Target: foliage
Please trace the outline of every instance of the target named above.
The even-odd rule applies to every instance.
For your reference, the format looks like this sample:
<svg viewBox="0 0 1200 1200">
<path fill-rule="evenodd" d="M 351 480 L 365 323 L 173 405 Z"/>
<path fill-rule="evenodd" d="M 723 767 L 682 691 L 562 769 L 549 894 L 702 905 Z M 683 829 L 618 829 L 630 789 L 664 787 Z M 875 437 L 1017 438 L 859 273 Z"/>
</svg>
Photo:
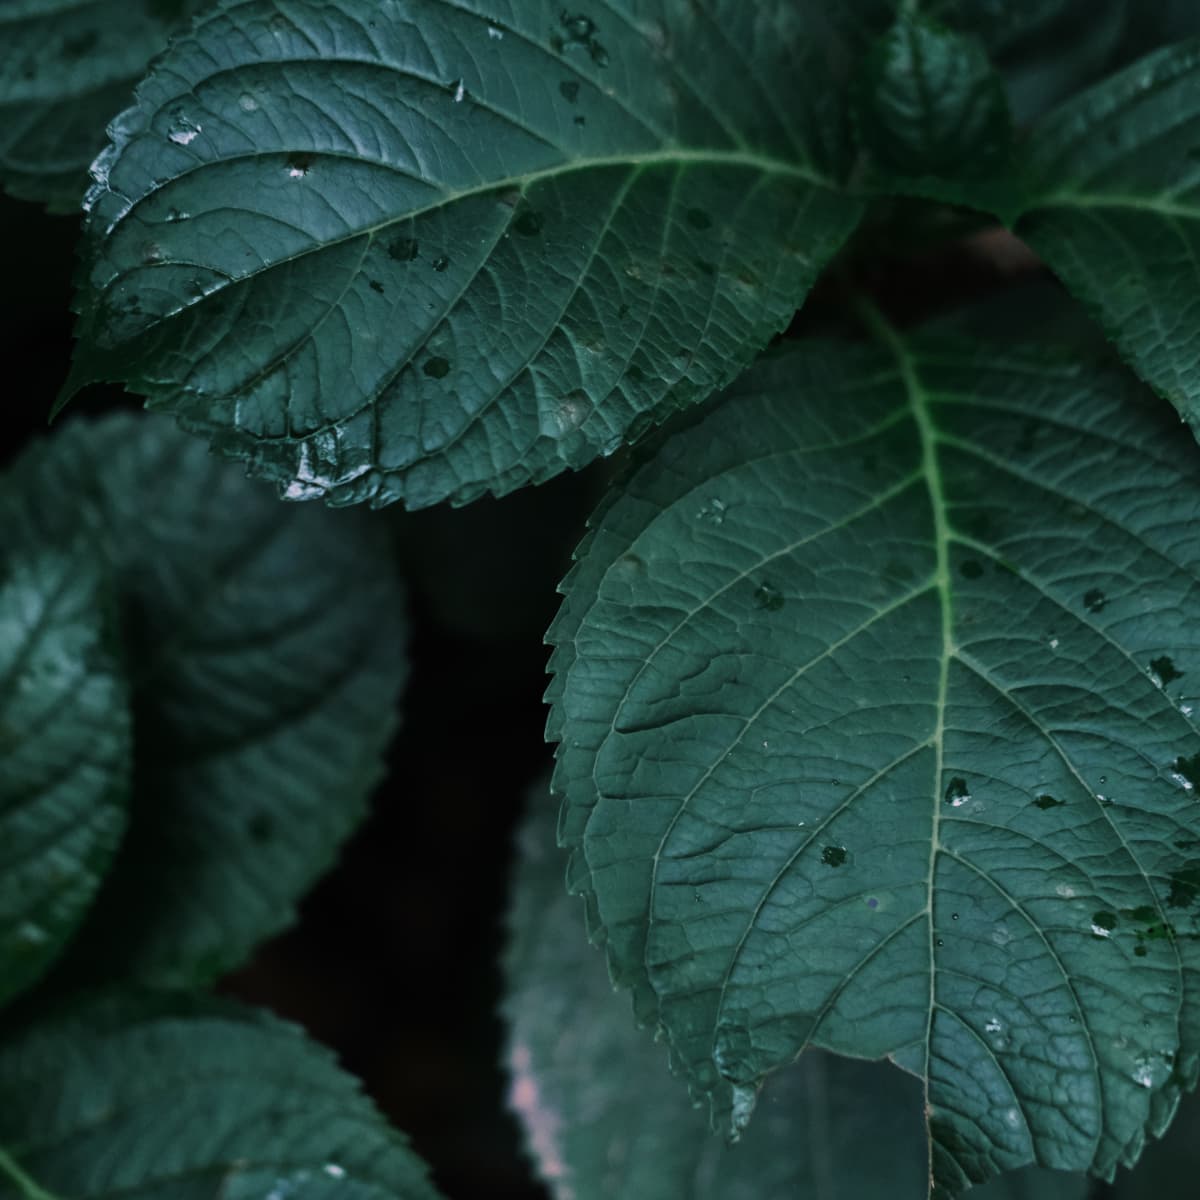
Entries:
<svg viewBox="0 0 1200 1200">
<path fill-rule="evenodd" d="M 599 0 L 563 9 L 560 0 L 14 0 L 0 16 L 0 179 L 14 195 L 85 212 L 75 299 L 78 347 L 57 408 L 94 385 L 121 384 L 163 415 L 70 417 L 0 478 L 0 1004 L 0 1198 L 83 1195 L 430 1196 L 423 1167 L 326 1058 L 291 1029 L 205 992 L 279 928 L 363 816 L 393 730 L 406 667 L 398 547 L 460 628 L 520 627 L 478 599 L 480 575 L 504 571 L 483 519 L 425 526 L 439 542 L 479 532 L 480 554 L 458 573 L 399 511 L 495 496 L 616 455 L 549 632 L 558 854 L 541 786 L 517 853 L 506 965 L 511 1097 L 537 1168 L 558 1198 L 791 1195 L 1045 1198 L 1183 1196 L 1191 1181 L 1200 1055 L 1200 483 L 1200 20 L 1190 4 L 1070 0 Z M 604 985 L 578 910 L 658 1052 Z M 1062 282 L 1001 289 L 998 246 L 1008 267 Z M 981 254 L 990 293 L 962 302 Z M 569 522 L 532 499 L 528 526 Z M 922 276 L 941 253 L 955 285 Z"/>
</svg>

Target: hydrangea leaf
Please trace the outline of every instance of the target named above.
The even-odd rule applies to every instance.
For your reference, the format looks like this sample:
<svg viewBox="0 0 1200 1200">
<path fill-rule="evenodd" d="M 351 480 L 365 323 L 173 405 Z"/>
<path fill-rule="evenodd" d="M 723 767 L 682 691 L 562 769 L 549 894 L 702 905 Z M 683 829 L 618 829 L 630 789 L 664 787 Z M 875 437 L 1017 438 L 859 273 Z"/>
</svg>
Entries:
<svg viewBox="0 0 1200 1200">
<path fill-rule="evenodd" d="M 87 168 L 104 147 L 103 124 L 130 103 L 135 83 L 142 77 L 152 57 L 165 48 L 169 34 L 203 6 L 205 0 L 7 0 L 0 8 L 0 182 L 14 196 L 44 202 L 53 212 L 76 212 L 82 203 L 88 182 Z"/>
<path fill-rule="evenodd" d="M 357 1081 L 339 1069 L 332 1053 L 305 1038 L 298 1029 L 258 1011 L 210 998 L 106 994 L 9 1036 L 0 1050 L 0 1196 L 30 1200 L 75 1196 L 106 1200 L 135 1195 L 150 1200 L 219 1196 L 229 1200 L 260 1200 L 268 1196 L 300 1200 L 437 1200 L 423 1164 L 363 1094 Z"/>
<path fill-rule="evenodd" d="M 1027 152 L 1033 200 L 1015 228 L 1099 320 L 1124 357 L 1140 375 L 1168 398 L 1193 428 L 1200 419 L 1200 311 L 1195 300 L 1200 283 L 1200 157 L 1200 40 L 1193 39 L 1146 57 L 1052 113 L 1035 130 Z"/>
<path fill-rule="evenodd" d="M 761 1103 L 763 1114 L 734 1146 L 715 1136 L 667 1068 L 665 1053 L 632 1024 L 627 1006 L 613 992 L 603 961 L 583 935 L 580 905 L 563 887 L 565 859 L 555 846 L 554 809 L 546 792 L 538 788 L 519 840 L 506 967 L 510 1104 L 522 1124 L 529 1153 L 556 1200 L 756 1200 L 760 1197 L 819 1195 L 827 1200 L 918 1200 L 925 1194 L 927 1168 L 921 1118 L 921 1089 L 917 1081 L 886 1064 L 855 1062 L 814 1050 L 768 1082 Z M 1015 1173 L 971 1194 L 979 1200 L 1083 1200 L 1088 1186 L 1085 1178 L 1035 1170 Z"/>
<path fill-rule="evenodd" d="M 847 66 L 860 12 L 838 14 L 820 0 L 592 0 L 578 11 L 553 0 L 391 0 L 366 6 L 350 0 L 258 0 L 225 6 L 171 46 L 112 130 L 114 144 L 95 168 L 78 300 L 80 342 L 67 394 L 96 379 L 120 380 L 295 496 L 418 506 L 508 491 L 585 463 L 732 379 L 793 315 L 815 277 L 856 225 L 862 205 L 837 189 L 850 155 L 835 73 Z M 697 75 L 697 64 L 721 61 L 731 69 Z"/>
<path fill-rule="evenodd" d="M 57 956 L 91 904 L 125 827 L 128 803 L 131 740 L 128 692 L 116 644 L 114 615 L 106 599 L 105 567 L 87 547 L 78 543 L 67 551 L 6 547 L 0 562 L 0 1005 L 38 978 Z"/>
<path fill-rule="evenodd" d="M 331 863 L 341 842 L 360 820 L 396 721 L 396 699 L 404 677 L 401 595 L 382 528 L 367 514 L 338 514 L 313 506 L 285 505 L 161 417 L 120 415 L 100 421 L 75 423 L 28 450 L 3 482 L 0 520 L 28 544 L 65 544 L 85 534 L 104 550 L 115 575 L 133 689 L 135 758 L 132 820 L 117 865 L 79 939 L 73 958 L 90 973 L 175 985 L 206 981 L 242 961 L 257 942 L 290 922 L 295 901 Z"/>
<path fill-rule="evenodd" d="M 608 499 L 567 582 L 563 612 L 551 633 L 562 840 L 572 851 L 570 874 L 618 983 L 633 989 L 638 1016 L 664 1030 L 675 1064 L 727 1129 L 746 1124 L 760 1080 L 811 1045 L 867 1059 L 888 1057 L 925 1081 L 936 1195 L 1029 1163 L 1108 1177 L 1168 1123 L 1182 1089 L 1195 1083 L 1200 1035 L 1199 736 L 1193 698 L 1200 665 L 1200 500 L 1195 447 L 1164 406 L 1123 373 L 1070 363 L 1045 350 L 898 336 L 880 325 L 881 346 L 801 345 L 765 359 L 694 427 L 671 438 Z"/>
</svg>

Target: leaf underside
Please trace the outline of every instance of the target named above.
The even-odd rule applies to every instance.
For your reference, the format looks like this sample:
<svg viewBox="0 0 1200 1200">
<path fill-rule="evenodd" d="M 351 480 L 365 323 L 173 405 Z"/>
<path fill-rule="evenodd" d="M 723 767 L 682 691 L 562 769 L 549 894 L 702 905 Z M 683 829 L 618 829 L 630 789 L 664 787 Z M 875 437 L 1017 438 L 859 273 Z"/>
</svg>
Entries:
<svg viewBox="0 0 1200 1200">
<path fill-rule="evenodd" d="M 836 189 L 849 155 L 835 75 L 849 60 L 848 16 L 817 1 L 601 0 L 577 15 L 548 0 L 395 0 L 382 4 L 254 1 L 222 9 L 172 46 L 113 129 L 114 144 L 95 168 L 78 300 L 80 344 L 68 392 L 97 379 L 121 380 L 295 497 L 419 506 L 501 492 L 580 466 L 730 381 L 792 316 L 817 274 L 856 225 L 862 206 Z M 694 64 L 728 60 L 739 69 L 697 77 Z"/>
<path fill-rule="evenodd" d="M 78 543 L 66 553 L 51 549 L 6 551 L 0 562 L 0 1005 L 34 981 L 52 962 L 85 913 L 114 854 L 126 823 L 131 749 L 129 702 L 104 588 L 104 563 Z"/>
<path fill-rule="evenodd" d="M 7 0 L 0 8 L 0 184 L 14 196 L 44 202 L 54 213 L 78 211 L 88 183 L 87 168 L 104 146 L 103 125 L 131 101 L 135 83 L 142 77 L 151 58 L 165 48 L 169 34 L 205 4 L 206 0 Z"/>
<path fill-rule="evenodd" d="M 285 505 L 162 418 L 122 415 L 95 422 L 75 422 L 30 448 L 0 485 L 0 518 L 26 544 L 64 544 L 85 535 L 101 548 L 113 567 L 133 688 L 135 756 L 132 823 L 117 864 L 75 949 L 76 964 L 104 977 L 132 976 L 160 985 L 203 983 L 242 961 L 257 942 L 291 922 L 295 901 L 327 867 L 362 815 L 396 721 L 395 701 L 404 677 L 402 597 L 382 527 L 367 515 Z"/>
<path fill-rule="evenodd" d="M 7 1039 L 0 1053 L 0 1195 L 37 1199 L 80 1196 L 103 1200 L 135 1194 L 148 1200 L 219 1196 L 232 1200 L 259 1200 L 267 1195 L 307 1200 L 437 1200 L 422 1163 L 361 1093 L 358 1082 L 338 1068 L 332 1054 L 304 1038 L 299 1030 L 260 1012 L 215 999 L 162 996 L 104 996 Z"/>
<path fill-rule="evenodd" d="M 632 988 L 639 1017 L 665 1030 L 674 1063 L 726 1127 L 745 1123 L 759 1080 L 809 1046 L 894 1061 L 927 1082 L 934 1182 L 944 1195 L 1025 1163 L 1109 1176 L 1168 1122 L 1182 1087 L 1194 1084 L 1199 1036 L 1200 742 L 1190 699 L 1199 667 L 1196 451 L 1165 410 L 1123 375 L 1065 363 L 1043 352 L 883 335 L 888 347 L 801 346 L 763 360 L 705 420 L 670 440 L 608 500 L 580 552 L 554 629 L 551 736 L 560 740 L 555 786 L 565 797 L 559 836 L 573 850 L 570 876 L 619 983 Z"/>
</svg>

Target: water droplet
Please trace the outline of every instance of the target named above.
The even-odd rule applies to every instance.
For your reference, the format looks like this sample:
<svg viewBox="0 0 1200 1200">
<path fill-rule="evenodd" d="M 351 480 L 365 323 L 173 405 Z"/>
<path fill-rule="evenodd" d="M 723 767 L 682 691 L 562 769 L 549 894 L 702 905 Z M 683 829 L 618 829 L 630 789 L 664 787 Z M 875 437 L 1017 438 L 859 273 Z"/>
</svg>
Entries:
<svg viewBox="0 0 1200 1200">
<path fill-rule="evenodd" d="M 1039 794 L 1032 803 L 1040 809 L 1046 810 L 1062 806 L 1066 803 L 1048 794 Z"/>
<path fill-rule="evenodd" d="M 516 214 L 512 222 L 513 229 L 519 234 L 526 237 L 532 237 L 537 235 L 542 231 L 544 219 L 541 213 L 529 206 L 522 206 Z"/>
<path fill-rule="evenodd" d="M 390 258 L 396 261 L 413 261 L 418 257 L 419 245 L 417 239 L 409 237 L 396 237 L 388 243 L 387 251 Z"/>
<path fill-rule="evenodd" d="M 984 573 L 984 568 L 977 560 L 966 560 L 960 564 L 960 573 L 966 578 L 971 580 L 980 578 Z"/>
<path fill-rule="evenodd" d="M 997 1018 L 993 1017 L 986 1022 L 985 1027 L 985 1031 L 990 1034 L 1003 1033 L 1003 1023 Z"/>
<path fill-rule="evenodd" d="M 1151 673 L 1155 676 L 1160 687 L 1165 687 L 1173 681 L 1182 677 L 1184 673 L 1176 668 L 1171 657 L 1164 655 L 1151 660 L 1149 665 Z"/>
<path fill-rule="evenodd" d="M 239 98 L 238 104 L 241 110 L 245 112 L 250 113 L 258 110 L 259 104 L 253 95 L 248 92 L 244 92 Z"/>
<path fill-rule="evenodd" d="M 1049 646 L 1052 650 L 1056 650 L 1060 644 L 1060 640 L 1056 637 L 1052 637 L 1049 641 Z"/>
<path fill-rule="evenodd" d="M 950 918 L 954 921 L 958 921 L 960 918 L 960 914 L 956 913 L 952 913 Z"/>
<path fill-rule="evenodd" d="M 1200 753 L 1189 757 L 1181 756 L 1176 758 L 1172 764 L 1173 780 L 1188 791 L 1193 790 L 1200 786 Z"/>
<path fill-rule="evenodd" d="M 345 1178 L 346 1174 L 345 1169 L 338 1164 L 330 1162 L 326 1164 L 323 1168 L 324 1173 L 332 1178 L 339 1179 Z"/>
<path fill-rule="evenodd" d="M 568 37 L 582 41 L 591 37 L 596 31 L 596 23 L 584 14 L 571 15 L 564 10 L 560 16 L 560 22 Z"/>
<path fill-rule="evenodd" d="M 308 175 L 314 163 L 314 155 L 307 153 L 292 153 L 287 156 L 286 165 L 288 176 L 294 179 L 302 178 Z"/>
<path fill-rule="evenodd" d="M 450 373 L 451 365 L 449 360 L 440 356 L 433 356 L 426 361 L 422 369 L 425 375 L 434 379 L 441 379 Z"/>
<path fill-rule="evenodd" d="M 487 31 L 489 39 L 502 40 L 504 36 L 504 32 L 500 29 L 494 26 L 489 25 Z"/>
<path fill-rule="evenodd" d="M 172 115 L 172 121 L 168 134 L 168 138 L 172 143 L 183 146 L 189 145 L 199 134 L 202 130 L 202 126 L 188 118 L 182 111 L 177 109 Z"/>
<path fill-rule="evenodd" d="M 781 593 L 767 582 L 763 582 L 756 588 L 753 597 L 755 607 L 770 612 L 778 611 L 784 606 L 785 600 Z"/>
<path fill-rule="evenodd" d="M 577 102 L 580 89 L 579 81 L 567 80 L 559 83 L 559 89 L 560 93 L 569 103 L 573 104 Z"/>
<path fill-rule="evenodd" d="M 1098 588 L 1094 588 L 1085 593 L 1083 599 L 1083 603 L 1086 609 L 1091 612 L 1098 613 L 1104 608 L 1107 603 L 1107 599 L 1104 592 Z"/>
<path fill-rule="evenodd" d="M 434 270 L 438 272 L 443 272 L 449 267 L 450 263 L 449 257 L 444 255 L 436 258 L 432 264 Z"/>
<path fill-rule="evenodd" d="M 645 562 L 635 554 L 625 554 L 615 562 L 613 569 L 617 576 L 629 580 L 639 577 L 645 572 Z"/>
<path fill-rule="evenodd" d="M 605 47 L 594 39 L 590 42 L 589 51 L 592 60 L 598 67 L 605 68 L 609 65 L 610 57 Z"/>
<path fill-rule="evenodd" d="M 698 518 L 714 525 L 723 525 L 727 511 L 727 505 L 719 498 L 714 497 L 705 503 L 697 513 Z"/>
<path fill-rule="evenodd" d="M 847 859 L 848 853 L 845 847 L 839 846 L 824 846 L 821 857 L 822 864 L 835 868 L 844 865 Z"/>
<path fill-rule="evenodd" d="M 944 938 L 937 938 L 936 941 L 936 946 L 940 948 L 945 946 Z"/>
<path fill-rule="evenodd" d="M 1108 938 L 1117 925 L 1118 919 L 1116 915 L 1105 910 L 1101 910 L 1094 913 L 1092 917 L 1091 930 L 1093 936 L 1100 938 Z"/>
<path fill-rule="evenodd" d="M 165 257 L 164 251 L 158 243 L 152 242 L 148 242 L 143 246 L 142 255 L 142 260 L 145 265 L 155 265 L 163 262 Z"/>
<path fill-rule="evenodd" d="M 689 224 L 694 228 L 701 231 L 710 229 L 712 225 L 712 218 L 708 213 L 699 208 L 689 208 L 686 214 L 686 218 Z"/>
<path fill-rule="evenodd" d="M 972 797 L 965 780 L 960 777 L 955 777 L 950 780 L 945 792 L 945 800 L 954 807 L 959 807 L 971 801 Z"/>
<path fill-rule="evenodd" d="M 465 97 L 466 93 L 465 85 L 463 79 L 457 79 L 447 85 L 447 89 L 451 94 L 454 102 L 461 103 Z"/>
<path fill-rule="evenodd" d="M 189 218 L 189 214 L 175 207 L 171 207 L 167 212 L 165 220 L 169 223 L 175 223 Z"/>
<path fill-rule="evenodd" d="M 578 391 L 571 394 L 542 414 L 540 422 L 541 431 L 549 437 L 561 438 L 578 430 L 584 423 L 592 411 L 592 406 L 586 393 Z"/>
<path fill-rule="evenodd" d="M 1148 951 L 1146 946 L 1142 944 L 1138 944 L 1134 949 L 1134 954 L 1139 957 L 1144 957 L 1147 955 Z"/>
</svg>

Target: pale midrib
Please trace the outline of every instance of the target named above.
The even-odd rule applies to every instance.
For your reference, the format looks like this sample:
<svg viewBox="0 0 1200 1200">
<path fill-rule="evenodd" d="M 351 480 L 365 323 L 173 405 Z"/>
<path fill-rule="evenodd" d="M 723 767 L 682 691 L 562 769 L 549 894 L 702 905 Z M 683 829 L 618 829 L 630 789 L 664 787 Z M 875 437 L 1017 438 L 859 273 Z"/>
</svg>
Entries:
<svg viewBox="0 0 1200 1200">
<path fill-rule="evenodd" d="M 60 1200 L 57 1196 L 43 1188 L 22 1169 L 19 1165 L 4 1149 L 0 1147 L 0 1175 L 8 1177 L 28 1200 Z"/>
<path fill-rule="evenodd" d="M 1049 209 L 1106 209 L 1131 211 L 1192 220 L 1200 219 L 1200 205 L 1179 203 L 1165 196 L 1138 196 L 1123 194 L 1060 194 L 1041 198 L 1026 209 L 1024 215 Z"/>
<path fill-rule="evenodd" d="M 936 1011 L 936 934 L 933 910 L 935 868 L 940 849 L 940 809 L 944 764 L 944 738 L 950 662 L 955 650 L 953 638 L 953 613 L 949 559 L 951 532 L 946 516 L 946 502 L 937 453 L 937 431 L 928 409 L 928 401 L 911 356 L 900 336 L 874 307 L 862 302 L 860 310 L 871 331 L 893 354 L 897 362 L 921 444 L 921 469 L 926 481 L 933 521 L 936 559 L 934 579 L 940 601 L 942 634 L 935 728 L 931 737 L 935 755 L 935 765 L 926 910 L 929 934 L 929 1014 L 925 1040 L 925 1062 L 924 1081 L 927 1116 L 930 1111 L 930 1065 L 933 1023 Z M 933 1142 L 929 1138 L 931 1187 L 933 1175 Z"/>
</svg>

